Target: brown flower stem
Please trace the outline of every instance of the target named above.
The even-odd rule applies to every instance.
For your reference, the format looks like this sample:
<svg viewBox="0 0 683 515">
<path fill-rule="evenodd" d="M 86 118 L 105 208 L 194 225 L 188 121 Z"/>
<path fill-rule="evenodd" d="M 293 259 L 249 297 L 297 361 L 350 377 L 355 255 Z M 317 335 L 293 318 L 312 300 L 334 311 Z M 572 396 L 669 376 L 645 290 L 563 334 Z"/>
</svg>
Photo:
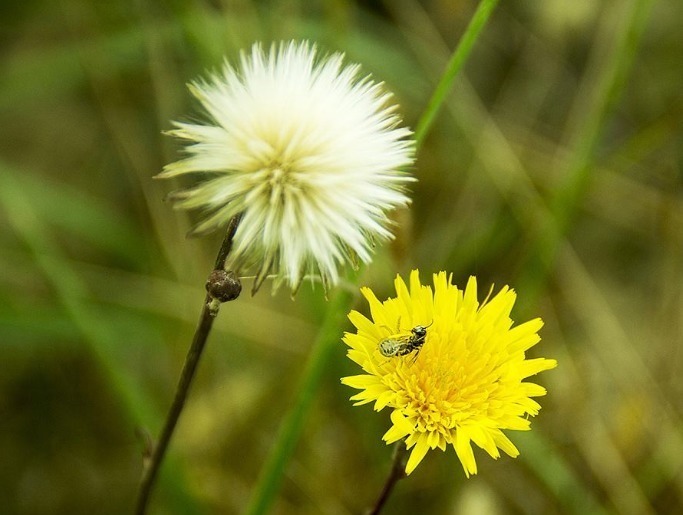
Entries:
<svg viewBox="0 0 683 515">
<path fill-rule="evenodd" d="M 241 290 L 241 286 L 238 279 L 231 273 L 224 270 L 226 260 L 232 247 L 233 239 L 239 223 L 241 216 L 237 215 L 230 220 L 225 237 L 218 253 L 215 264 L 206 285 L 207 293 L 196 331 L 191 345 L 185 360 L 174 398 L 166 418 L 163 430 L 148 462 L 144 464 L 143 474 L 135 511 L 135 515 L 142 515 L 146 513 L 150 495 L 158 475 L 159 470 L 183 408 L 193 380 L 198 363 L 219 309 L 220 303 L 237 298 Z"/>
<path fill-rule="evenodd" d="M 401 440 L 397 442 L 394 451 L 392 467 L 382 490 L 373 508 L 369 511 L 369 515 L 378 515 L 383 508 L 397 482 L 406 476 L 405 470 L 408 454 L 405 442 Z"/>
</svg>

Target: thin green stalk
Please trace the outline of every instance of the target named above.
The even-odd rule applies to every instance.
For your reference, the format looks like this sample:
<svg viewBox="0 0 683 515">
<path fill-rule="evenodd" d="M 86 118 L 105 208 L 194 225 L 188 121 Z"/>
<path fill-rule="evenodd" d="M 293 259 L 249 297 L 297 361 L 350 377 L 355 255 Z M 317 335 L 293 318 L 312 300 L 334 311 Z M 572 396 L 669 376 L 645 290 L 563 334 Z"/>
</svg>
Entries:
<svg viewBox="0 0 683 515">
<path fill-rule="evenodd" d="M 519 284 L 524 290 L 528 302 L 537 297 L 554 265 L 555 259 L 590 181 L 594 156 L 610 112 L 622 90 L 638 49 L 638 45 L 645 29 L 653 0 L 633 0 L 622 15 L 622 30 L 616 31 L 611 53 L 602 57 L 600 45 L 596 45 L 594 68 L 601 70 L 596 78 L 588 77 L 579 95 L 593 95 L 586 100 L 582 97 L 576 102 L 587 105 L 581 122 L 574 127 L 575 140 L 571 156 L 564 174 L 565 179 L 550 202 L 550 213 L 529 251 Z"/>
<path fill-rule="evenodd" d="M 285 467 L 292 455 L 313 402 L 325 369 L 333 350 L 339 341 L 339 329 L 344 316 L 350 308 L 353 297 L 349 292 L 339 291 L 331 303 L 303 375 L 297 394 L 295 403 L 283 423 L 268 459 L 264 466 L 247 511 L 248 515 L 259 515 L 267 512 L 273 501 L 281 483 Z M 416 147 L 420 147 L 440 109 L 443 104 L 457 74 L 466 61 L 483 28 L 498 0 L 482 0 L 447 66 L 443 76 L 417 125 L 415 136 Z"/>
<path fill-rule="evenodd" d="M 355 294 L 340 289 L 331 301 L 319 335 L 313 346 L 312 353 L 309 358 L 298 389 L 295 402 L 282 424 L 278 435 L 268 459 L 261 472 L 257 487 L 250 502 L 247 513 L 251 515 L 261 514 L 267 512 L 273 501 L 280 485 L 285 467 L 293 453 L 316 394 L 325 369 L 335 348 L 339 345 L 340 337 L 339 330 L 345 315 L 351 307 Z"/>
<path fill-rule="evenodd" d="M 445 71 L 416 127 L 415 136 L 417 148 L 421 146 L 449 92 L 457 75 L 467 60 L 475 43 L 478 39 L 483 28 L 499 0 L 482 0 L 461 38 L 448 63 Z"/>
<path fill-rule="evenodd" d="M 593 489 L 585 487 L 585 479 L 571 466 L 561 450 L 556 447 L 553 442 L 540 431 L 529 431 L 516 437 L 515 443 L 524 459 L 525 466 L 529 467 L 544 486 L 553 496 L 557 501 L 560 511 L 564 513 L 577 513 L 593 515 L 607 515 L 608 511 L 603 508 L 600 500 L 593 493 Z"/>
</svg>

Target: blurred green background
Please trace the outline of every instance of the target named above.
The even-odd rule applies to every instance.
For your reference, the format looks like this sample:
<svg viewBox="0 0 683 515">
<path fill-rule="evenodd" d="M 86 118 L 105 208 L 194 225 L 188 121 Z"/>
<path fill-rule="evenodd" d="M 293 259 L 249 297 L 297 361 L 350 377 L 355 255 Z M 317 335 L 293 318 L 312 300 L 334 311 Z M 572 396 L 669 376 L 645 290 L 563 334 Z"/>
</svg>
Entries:
<svg viewBox="0 0 683 515">
<path fill-rule="evenodd" d="M 490 283 L 509 284 L 519 292 L 516 319 L 544 317 L 543 341 L 531 355 L 557 358 L 560 367 L 537 378 L 550 391 L 530 433 L 509 433 L 522 455 L 495 461 L 476 451 L 480 473 L 467 481 L 453 451 L 432 453 L 394 492 L 386 513 L 678 513 L 683 511 L 683 181 L 681 152 L 683 109 L 683 3 L 646 1 L 506 0 L 499 4 L 418 157 L 412 209 L 398 214 L 398 239 L 380 249 L 361 279 L 382 297 L 390 296 L 394 274 L 419 267 L 426 282 L 433 271 L 450 270 L 459 285 L 476 273 L 484 295 Z M 145 435 L 157 438 L 203 301 L 203 285 L 221 238 L 185 239 L 192 219 L 161 201 L 173 184 L 150 179 L 179 154 L 176 142 L 162 134 L 174 119 L 196 119 L 199 113 L 184 85 L 256 41 L 311 38 L 327 51 L 342 51 L 394 91 L 407 124 L 414 127 L 477 3 L 471 0 L 393 1 L 150 1 L 2 0 L 0 28 L 0 512 L 10 514 L 130 514 L 141 471 Z M 321 290 L 304 286 L 293 303 L 288 293 L 245 295 L 221 310 L 152 502 L 151 514 L 236 514 L 245 507 L 288 406 L 326 307 Z M 340 342 L 280 492 L 274 514 L 358 514 L 376 497 L 388 471 L 392 451 L 379 440 L 389 424 L 388 413 L 352 407 L 339 377 L 357 373 Z"/>
</svg>

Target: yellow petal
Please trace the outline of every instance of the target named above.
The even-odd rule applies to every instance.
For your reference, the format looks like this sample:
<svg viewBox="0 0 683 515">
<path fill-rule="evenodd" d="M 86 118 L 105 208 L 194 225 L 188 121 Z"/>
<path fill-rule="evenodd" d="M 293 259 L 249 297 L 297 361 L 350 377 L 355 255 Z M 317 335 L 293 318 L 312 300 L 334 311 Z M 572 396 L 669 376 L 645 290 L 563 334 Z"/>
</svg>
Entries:
<svg viewBox="0 0 683 515">
<path fill-rule="evenodd" d="M 383 437 L 383 440 L 389 444 L 403 438 L 414 430 L 414 425 L 405 417 L 401 414 L 399 410 L 394 410 L 391 414 L 392 427 L 387 431 Z"/>
<path fill-rule="evenodd" d="M 537 333 L 543 327 L 543 322 L 539 317 L 510 329 L 508 333 L 508 344 L 507 342 L 508 351 L 512 354 L 519 352 L 524 352 L 535 345 L 540 341 L 540 337 Z"/>
<path fill-rule="evenodd" d="M 519 454 L 519 452 L 515 445 L 508 439 L 502 431 L 496 430 L 492 434 L 495 442 L 498 448 L 502 450 L 511 457 L 516 458 Z"/>
<path fill-rule="evenodd" d="M 464 428 L 458 428 L 456 432 L 456 436 L 454 444 L 454 448 L 459 459 L 460 460 L 466 475 L 468 478 L 472 474 L 477 474 L 477 467 L 473 451 L 471 447 L 469 435 L 467 433 Z"/>
<path fill-rule="evenodd" d="M 410 456 L 406 465 L 406 474 L 409 475 L 417 466 L 422 460 L 426 454 L 429 449 L 428 436 L 427 434 L 421 434 L 418 438 L 416 443 L 412 450 Z"/>
<path fill-rule="evenodd" d="M 361 332 L 365 332 L 372 333 L 376 331 L 375 326 L 372 321 L 360 313 L 356 311 L 352 311 L 348 314 L 348 318 L 355 327 Z"/>
<path fill-rule="evenodd" d="M 353 376 L 348 376 L 341 379 L 341 383 L 354 388 L 361 389 L 365 389 L 377 385 L 381 385 L 381 380 L 375 376 L 369 375 L 357 375 Z"/>
<path fill-rule="evenodd" d="M 500 456 L 494 440 L 490 434 L 490 430 L 477 426 L 473 425 L 468 428 L 470 437 L 474 443 L 487 452 L 492 457 L 496 459 Z"/>
</svg>

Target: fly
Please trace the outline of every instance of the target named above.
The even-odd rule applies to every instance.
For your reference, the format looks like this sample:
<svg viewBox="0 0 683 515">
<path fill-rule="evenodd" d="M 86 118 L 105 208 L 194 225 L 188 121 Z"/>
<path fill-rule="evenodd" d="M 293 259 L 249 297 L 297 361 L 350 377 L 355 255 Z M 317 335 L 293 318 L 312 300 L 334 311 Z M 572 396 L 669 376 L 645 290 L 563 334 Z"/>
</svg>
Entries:
<svg viewBox="0 0 683 515">
<path fill-rule="evenodd" d="M 385 357 L 405 356 L 416 351 L 415 360 L 425 341 L 427 333 L 427 328 L 431 325 L 425 326 L 418 325 L 412 328 L 409 333 L 397 333 L 381 340 L 379 344 L 379 351 Z"/>
</svg>

